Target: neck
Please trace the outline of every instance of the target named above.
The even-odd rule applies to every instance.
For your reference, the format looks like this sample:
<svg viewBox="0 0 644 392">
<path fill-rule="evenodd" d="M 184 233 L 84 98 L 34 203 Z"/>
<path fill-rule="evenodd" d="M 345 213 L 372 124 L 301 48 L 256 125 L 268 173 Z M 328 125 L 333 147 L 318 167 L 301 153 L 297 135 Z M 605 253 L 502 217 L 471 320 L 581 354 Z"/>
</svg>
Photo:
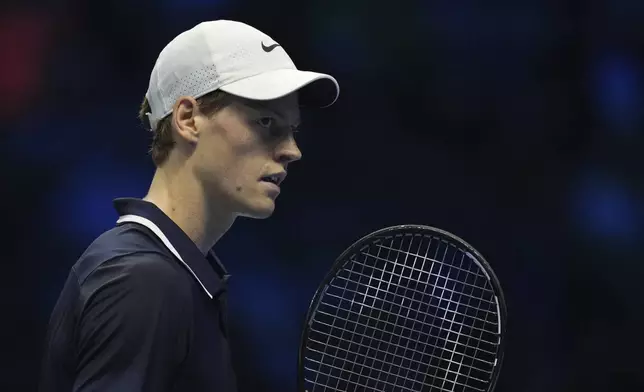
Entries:
<svg viewBox="0 0 644 392">
<path fill-rule="evenodd" d="M 187 168 L 172 169 L 164 167 L 156 170 L 149 190 L 144 200 L 153 203 L 160 209 L 192 239 L 192 240 L 205 255 L 230 228 L 235 220 L 235 215 L 222 210 L 220 206 L 213 205 L 206 196 L 200 183 L 189 173 L 185 172 Z"/>
</svg>

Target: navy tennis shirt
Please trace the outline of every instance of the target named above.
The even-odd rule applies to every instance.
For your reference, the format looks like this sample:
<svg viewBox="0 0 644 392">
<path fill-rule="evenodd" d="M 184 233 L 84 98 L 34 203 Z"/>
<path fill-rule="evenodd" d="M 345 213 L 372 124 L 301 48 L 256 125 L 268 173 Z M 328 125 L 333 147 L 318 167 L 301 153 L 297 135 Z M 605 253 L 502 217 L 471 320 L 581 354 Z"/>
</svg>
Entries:
<svg viewBox="0 0 644 392">
<path fill-rule="evenodd" d="M 114 204 L 120 216 L 115 227 L 104 233 L 93 242 L 71 269 L 51 316 L 41 371 L 40 392 L 93 392 L 104 391 L 127 392 L 236 392 L 236 384 L 227 337 L 226 282 L 229 276 L 212 251 L 205 257 L 190 238 L 167 216 L 153 204 L 139 199 L 115 199 Z"/>
</svg>

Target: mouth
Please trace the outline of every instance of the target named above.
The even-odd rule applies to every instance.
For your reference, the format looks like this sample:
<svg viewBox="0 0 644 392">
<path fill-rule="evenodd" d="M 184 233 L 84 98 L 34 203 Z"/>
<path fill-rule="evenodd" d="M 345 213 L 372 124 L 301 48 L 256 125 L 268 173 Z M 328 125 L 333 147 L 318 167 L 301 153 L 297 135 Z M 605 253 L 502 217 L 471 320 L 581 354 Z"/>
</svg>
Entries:
<svg viewBox="0 0 644 392">
<path fill-rule="evenodd" d="M 266 182 L 271 183 L 277 186 L 278 186 L 282 183 L 286 176 L 286 172 L 279 172 L 281 173 L 277 173 L 261 177 L 260 180 L 262 182 Z"/>
</svg>

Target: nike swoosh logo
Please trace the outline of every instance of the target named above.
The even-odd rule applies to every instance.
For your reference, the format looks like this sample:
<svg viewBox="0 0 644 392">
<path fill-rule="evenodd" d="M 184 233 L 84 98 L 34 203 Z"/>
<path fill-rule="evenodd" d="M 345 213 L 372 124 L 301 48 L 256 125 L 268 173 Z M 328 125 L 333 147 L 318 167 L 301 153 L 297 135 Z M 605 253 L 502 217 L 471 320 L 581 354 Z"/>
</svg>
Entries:
<svg viewBox="0 0 644 392">
<path fill-rule="evenodd" d="M 267 46 L 262 42 L 262 48 L 266 53 L 270 52 L 280 45 L 276 43 L 271 45 Z"/>
</svg>

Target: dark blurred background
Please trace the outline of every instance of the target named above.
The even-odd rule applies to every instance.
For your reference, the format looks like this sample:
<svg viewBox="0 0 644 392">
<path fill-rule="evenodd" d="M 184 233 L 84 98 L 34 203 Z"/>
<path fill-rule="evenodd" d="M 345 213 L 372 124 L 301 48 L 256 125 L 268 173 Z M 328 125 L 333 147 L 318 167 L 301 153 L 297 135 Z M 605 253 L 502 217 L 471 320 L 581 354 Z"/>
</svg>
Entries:
<svg viewBox="0 0 644 392">
<path fill-rule="evenodd" d="M 245 21 L 280 41 L 300 68 L 332 73 L 342 86 L 341 98 L 334 107 L 304 114 L 304 129 L 299 138 L 305 159 L 294 166 L 273 218 L 263 221 L 240 220 L 215 249 L 231 272 L 230 303 L 234 353 L 241 391 L 295 391 L 297 353 L 303 318 L 320 279 L 341 251 L 361 236 L 390 224 L 415 223 L 437 226 L 463 237 L 489 260 L 504 285 L 509 309 L 509 337 L 497 392 L 644 391 L 644 316 L 642 241 L 644 230 L 644 1 L 638 0 L 487 0 L 359 0 L 263 1 L 259 0 L 3 1 L 0 13 L 0 138 L 2 237 L 0 391 L 32 391 L 36 388 L 42 343 L 48 318 L 71 265 L 97 235 L 114 225 L 113 197 L 145 195 L 154 169 L 146 153 L 150 138 L 135 118 L 157 54 L 170 39 L 203 20 L 224 18 Z"/>
</svg>

